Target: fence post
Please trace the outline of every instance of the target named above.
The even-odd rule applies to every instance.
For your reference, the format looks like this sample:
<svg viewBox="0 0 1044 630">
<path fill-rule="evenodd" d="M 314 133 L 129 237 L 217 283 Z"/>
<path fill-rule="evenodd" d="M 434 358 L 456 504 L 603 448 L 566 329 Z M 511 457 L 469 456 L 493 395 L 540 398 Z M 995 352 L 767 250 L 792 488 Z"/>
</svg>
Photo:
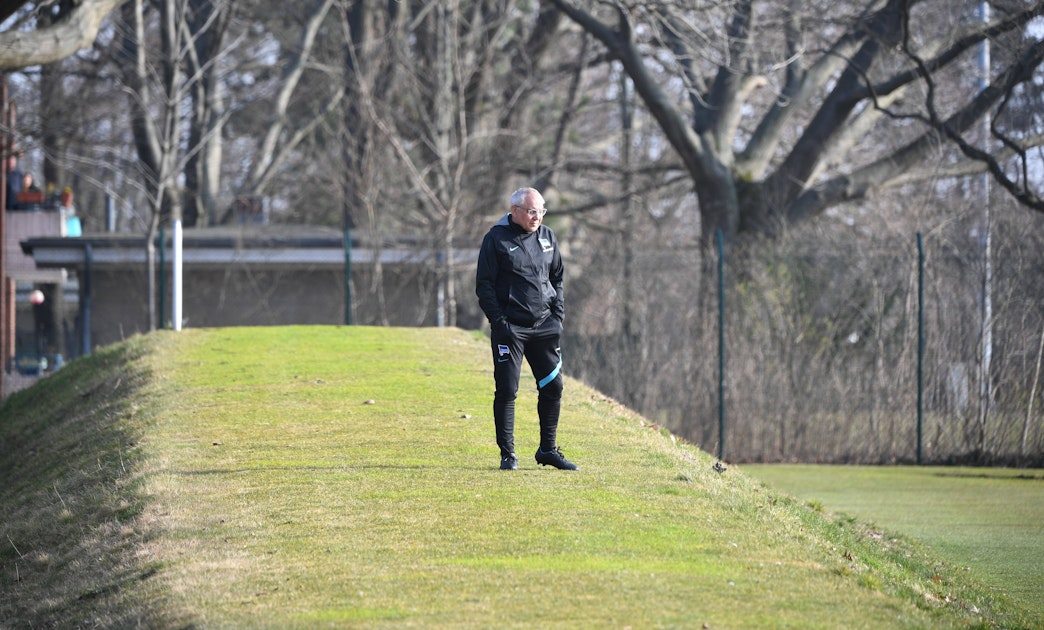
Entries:
<svg viewBox="0 0 1044 630">
<path fill-rule="evenodd" d="M 352 305 L 351 284 L 351 227 L 347 225 L 344 229 L 344 245 L 345 267 L 344 273 L 345 291 L 345 308 L 344 321 L 345 325 L 352 325 L 351 309 Z"/>
<path fill-rule="evenodd" d="M 161 330 L 166 329 L 166 321 L 165 316 L 166 310 L 166 271 L 165 267 L 166 247 L 165 230 L 162 226 L 159 228 L 158 239 L 159 250 L 158 253 L 158 298 L 159 302 L 158 307 L 158 317 L 157 328 Z"/>
<path fill-rule="evenodd" d="M 173 251 L 172 288 L 172 327 L 174 331 L 182 331 L 183 307 L 183 232 L 180 219 L 174 219 L 173 224 L 173 240 L 172 247 Z"/>
<path fill-rule="evenodd" d="M 922 465 L 923 427 L 923 366 L 925 342 L 924 337 L 924 254 L 922 234 L 918 231 L 916 235 L 918 254 L 918 339 L 917 362 L 917 442 L 916 457 L 917 465 Z"/>
<path fill-rule="evenodd" d="M 719 381 L 718 385 L 719 395 L 719 431 L 718 460 L 724 460 L 725 444 L 725 335 L 724 331 L 725 321 L 724 265 L 724 239 L 722 231 L 719 227 L 716 232 L 716 238 L 718 254 L 718 283 L 719 305 L 718 331 L 719 351 Z"/>
</svg>

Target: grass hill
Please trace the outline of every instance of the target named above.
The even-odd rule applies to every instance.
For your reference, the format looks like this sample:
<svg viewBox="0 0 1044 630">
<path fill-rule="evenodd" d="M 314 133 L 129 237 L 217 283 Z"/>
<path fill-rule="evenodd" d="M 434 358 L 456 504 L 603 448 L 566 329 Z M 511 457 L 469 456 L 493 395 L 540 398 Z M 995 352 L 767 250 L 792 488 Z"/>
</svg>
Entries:
<svg viewBox="0 0 1044 630">
<path fill-rule="evenodd" d="M 915 542 L 834 517 L 770 490 L 736 469 L 715 473 L 713 458 L 578 382 L 567 379 L 558 443 L 581 470 L 569 473 L 536 466 L 532 458 L 538 438 L 532 377 L 523 376 L 516 428 L 521 470 L 499 471 L 490 413 L 493 387 L 487 340 L 462 330 L 349 327 L 268 327 L 160 332 L 101 349 L 8 399 L 0 407 L 0 627 L 489 627 L 888 628 L 1017 627 L 1026 625 L 1018 610 L 975 582 L 975 577 L 929 558 Z"/>
</svg>

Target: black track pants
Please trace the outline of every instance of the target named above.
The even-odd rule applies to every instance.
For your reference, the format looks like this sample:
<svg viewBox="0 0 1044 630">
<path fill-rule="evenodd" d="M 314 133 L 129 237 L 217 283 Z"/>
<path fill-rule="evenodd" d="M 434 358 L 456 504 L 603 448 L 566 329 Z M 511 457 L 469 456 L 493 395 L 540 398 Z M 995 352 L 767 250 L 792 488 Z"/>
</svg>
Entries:
<svg viewBox="0 0 1044 630">
<path fill-rule="evenodd" d="M 561 373 L 562 364 L 560 346 L 562 323 L 553 318 L 549 318 L 538 327 L 533 328 L 511 325 L 506 329 L 493 331 L 491 338 L 496 389 L 493 407 L 497 443 L 502 457 L 514 453 L 514 436 L 515 402 L 519 385 L 522 359 L 524 355 L 532 370 L 538 390 L 538 410 L 541 448 L 546 451 L 556 447 L 556 433 L 560 413 L 563 384 Z"/>
</svg>

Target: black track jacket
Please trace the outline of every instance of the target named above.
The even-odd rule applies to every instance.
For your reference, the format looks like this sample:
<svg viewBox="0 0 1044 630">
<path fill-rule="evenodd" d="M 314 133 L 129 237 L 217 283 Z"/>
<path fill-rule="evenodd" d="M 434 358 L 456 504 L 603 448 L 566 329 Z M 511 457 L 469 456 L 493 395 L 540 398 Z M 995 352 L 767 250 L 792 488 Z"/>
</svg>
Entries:
<svg viewBox="0 0 1044 630">
<path fill-rule="evenodd" d="M 508 214 L 491 228 L 484 238 L 479 254 L 476 278 L 476 291 L 480 306 L 493 328 L 502 326 L 504 322 L 529 327 L 536 327 L 551 316 L 564 321 L 563 265 L 556 237 L 551 229 L 542 224 L 530 234 L 513 222 Z"/>
</svg>

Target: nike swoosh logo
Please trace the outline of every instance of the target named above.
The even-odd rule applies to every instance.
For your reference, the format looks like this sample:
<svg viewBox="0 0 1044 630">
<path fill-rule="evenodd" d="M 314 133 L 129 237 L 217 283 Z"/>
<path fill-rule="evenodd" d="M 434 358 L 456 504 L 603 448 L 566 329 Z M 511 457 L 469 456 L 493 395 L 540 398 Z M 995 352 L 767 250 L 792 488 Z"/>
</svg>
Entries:
<svg viewBox="0 0 1044 630">
<path fill-rule="evenodd" d="M 504 358 L 502 359 L 498 359 L 497 363 L 506 362 L 510 359 Z"/>
<path fill-rule="evenodd" d="M 509 247 L 509 252 L 512 252 L 518 249 L 519 247 L 520 246 Z"/>
</svg>

